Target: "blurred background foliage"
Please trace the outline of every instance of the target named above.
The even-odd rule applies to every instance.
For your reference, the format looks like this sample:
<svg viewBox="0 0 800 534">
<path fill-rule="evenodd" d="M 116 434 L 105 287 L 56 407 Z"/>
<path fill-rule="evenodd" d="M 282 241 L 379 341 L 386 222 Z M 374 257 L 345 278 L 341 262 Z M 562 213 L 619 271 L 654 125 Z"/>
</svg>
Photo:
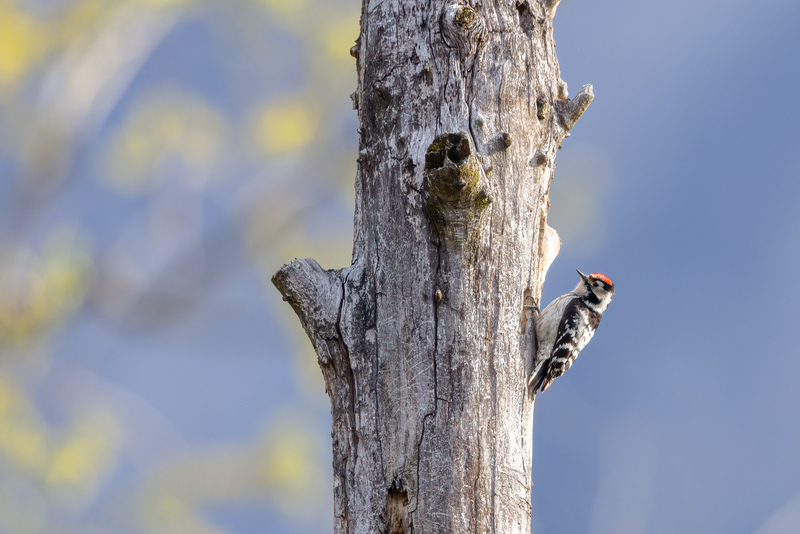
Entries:
<svg viewBox="0 0 800 534">
<path fill-rule="evenodd" d="M 328 407 L 309 342 L 268 281 L 283 261 L 313 255 L 329 266 L 349 264 L 357 121 L 348 96 L 355 86 L 354 63 L 348 52 L 358 33 L 359 2 L 250 0 L 0 0 L 0 441 L 0 533 L 73 532 L 321 532 L 331 523 Z"/>
</svg>

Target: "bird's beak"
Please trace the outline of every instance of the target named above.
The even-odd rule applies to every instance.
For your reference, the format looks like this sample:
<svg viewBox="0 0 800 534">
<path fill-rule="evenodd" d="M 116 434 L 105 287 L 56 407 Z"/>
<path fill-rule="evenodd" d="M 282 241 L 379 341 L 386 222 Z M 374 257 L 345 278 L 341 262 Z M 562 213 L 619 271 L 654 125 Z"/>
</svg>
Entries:
<svg viewBox="0 0 800 534">
<path fill-rule="evenodd" d="M 587 275 L 586 275 L 580 271 L 581 270 L 576 269 L 577 272 L 583 280 L 587 285 L 590 285 L 590 283 L 588 280 Z"/>
</svg>

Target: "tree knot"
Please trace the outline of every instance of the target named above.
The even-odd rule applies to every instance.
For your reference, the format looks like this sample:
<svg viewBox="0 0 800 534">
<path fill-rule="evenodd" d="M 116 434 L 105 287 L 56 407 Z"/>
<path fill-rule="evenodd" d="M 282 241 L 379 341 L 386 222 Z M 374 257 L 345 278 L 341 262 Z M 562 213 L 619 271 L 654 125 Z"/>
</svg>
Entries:
<svg viewBox="0 0 800 534">
<path fill-rule="evenodd" d="M 479 160 L 475 154 L 467 133 L 444 133 L 437 136 L 428 148 L 426 153 L 424 175 L 426 179 L 426 206 L 429 217 L 437 228 L 442 238 L 458 244 L 473 240 L 478 230 L 483 215 L 492 202 L 486 177 Z"/>
<path fill-rule="evenodd" d="M 474 55 L 479 45 L 485 42 L 487 34 L 486 26 L 481 16 L 472 7 L 461 4 L 450 4 L 444 8 L 441 21 L 443 38 L 448 47 L 458 48 L 460 55 L 464 58 Z"/>
</svg>

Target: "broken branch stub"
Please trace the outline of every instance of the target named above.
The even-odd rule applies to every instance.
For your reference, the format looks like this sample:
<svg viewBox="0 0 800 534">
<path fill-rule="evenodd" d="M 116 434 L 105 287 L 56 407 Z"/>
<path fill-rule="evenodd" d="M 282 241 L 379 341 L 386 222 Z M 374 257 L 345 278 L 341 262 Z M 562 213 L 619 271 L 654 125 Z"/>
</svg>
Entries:
<svg viewBox="0 0 800 534">
<path fill-rule="evenodd" d="M 272 277 L 272 282 L 281 293 L 284 301 L 288 302 L 298 316 L 303 327 L 317 352 L 319 362 L 325 376 L 325 368 L 331 364 L 331 347 L 329 342 L 336 342 L 339 338 L 338 315 L 343 296 L 342 270 L 325 270 L 313 259 L 298 259 L 281 267 Z"/>
<path fill-rule="evenodd" d="M 572 99 L 565 99 L 558 102 L 558 114 L 560 122 L 566 133 L 572 129 L 579 119 L 589 106 L 594 97 L 592 84 L 586 84 L 581 88 L 576 96 Z"/>
</svg>

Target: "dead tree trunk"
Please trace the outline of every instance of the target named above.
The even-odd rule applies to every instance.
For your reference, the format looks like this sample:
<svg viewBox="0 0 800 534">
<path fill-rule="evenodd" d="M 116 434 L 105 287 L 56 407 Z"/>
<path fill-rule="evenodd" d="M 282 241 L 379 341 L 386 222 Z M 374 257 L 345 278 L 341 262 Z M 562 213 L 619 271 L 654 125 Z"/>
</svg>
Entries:
<svg viewBox="0 0 800 534">
<path fill-rule="evenodd" d="M 352 98 L 360 119 L 353 258 L 351 267 L 325 271 L 313 259 L 297 260 L 279 270 L 272 280 L 294 309 L 314 345 L 332 404 L 335 533 L 339 534 L 487 532 L 518 533 L 529 532 L 533 404 L 525 389 L 535 343 L 531 306 L 538 303 L 545 272 L 561 245 L 556 233 L 546 226 L 549 186 L 559 145 L 593 98 L 591 86 L 584 86 L 571 101 L 560 75 L 552 35 L 552 20 L 558 0 L 473 0 L 471 5 L 440 0 L 363 0 L 360 37 L 351 51 L 357 61 L 358 87 Z"/>
</svg>

